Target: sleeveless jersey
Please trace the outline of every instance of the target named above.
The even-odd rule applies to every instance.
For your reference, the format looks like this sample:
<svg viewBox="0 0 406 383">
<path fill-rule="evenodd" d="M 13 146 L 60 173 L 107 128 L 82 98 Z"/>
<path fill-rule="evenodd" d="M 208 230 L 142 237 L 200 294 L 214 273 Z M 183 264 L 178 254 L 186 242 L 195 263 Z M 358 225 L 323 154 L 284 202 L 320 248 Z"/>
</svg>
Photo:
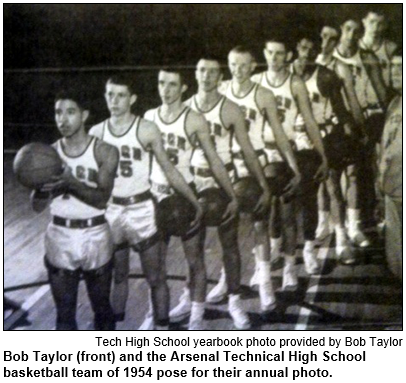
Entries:
<svg viewBox="0 0 406 383">
<path fill-rule="evenodd" d="M 374 50 L 372 50 L 366 46 L 362 39 L 359 42 L 359 46 L 363 49 L 368 50 L 373 52 L 379 61 L 382 72 L 383 79 L 385 83 L 385 84 L 388 88 L 390 85 L 390 71 L 391 59 L 387 51 L 387 40 L 383 40 L 381 44 L 378 49 Z"/>
<path fill-rule="evenodd" d="M 352 72 L 353 76 L 355 90 L 360 106 L 364 109 L 371 105 L 375 105 L 378 103 L 378 99 L 367 72 L 361 58 L 359 49 L 352 57 L 347 58 L 342 56 L 339 52 L 335 47 L 334 56 L 349 66 Z"/>
<path fill-rule="evenodd" d="M 191 109 L 186 106 L 174 122 L 167 123 L 162 120 L 160 116 L 160 107 L 152 111 L 152 120 L 158 127 L 162 134 L 164 147 L 170 159 L 185 179 L 187 183 L 191 183 L 194 178 L 190 170 L 192 153 L 195 145 L 193 145 L 186 131 L 186 119 Z M 154 156 L 152 164 L 152 169 L 150 178 L 152 182 L 163 185 L 167 185 L 169 184 L 164 173 Z"/>
<path fill-rule="evenodd" d="M 228 128 L 226 126 L 222 120 L 221 115 L 222 109 L 226 100 L 226 99 L 223 95 L 214 106 L 208 111 L 202 111 L 199 107 L 196 96 L 193 96 L 190 100 L 190 105 L 191 109 L 203 115 L 209 124 L 211 137 L 217 153 L 224 164 L 228 164 L 232 161 L 231 157 L 231 153 L 232 131 Z M 203 168 L 210 168 L 203 150 L 198 147 L 193 154 L 191 162 L 192 166 Z"/>
<path fill-rule="evenodd" d="M 97 188 L 97 175 L 99 167 L 95 158 L 95 146 L 98 138 L 93 137 L 87 147 L 81 155 L 73 157 L 66 154 L 62 144 L 62 140 L 57 140 L 57 151 L 60 157 L 67 165 L 71 170 L 73 176 L 81 182 L 90 187 Z M 70 194 L 64 194 L 53 199 L 50 205 L 51 214 L 63 217 L 69 219 L 87 219 L 104 214 L 106 209 L 99 209 L 89 205 Z"/>
<path fill-rule="evenodd" d="M 330 100 L 322 95 L 317 83 L 317 79 L 319 74 L 319 65 L 317 68 L 310 77 L 310 78 L 305 81 L 306 88 L 307 88 L 314 118 L 318 124 L 324 124 L 332 119 L 333 113 L 332 106 Z"/>
<path fill-rule="evenodd" d="M 286 135 L 287 135 L 288 139 L 293 140 L 295 136 L 294 127 L 298 112 L 298 108 L 291 89 L 292 74 L 289 74 L 283 83 L 278 86 L 273 86 L 270 82 L 267 76 L 267 72 L 263 72 L 259 74 L 258 84 L 272 91 L 275 97 L 277 105 L 279 117 Z M 264 135 L 265 142 L 271 142 L 275 141 L 272 128 L 266 123 Z"/>
<path fill-rule="evenodd" d="M 124 134 L 118 135 L 114 134 L 111 130 L 109 119 L 103 122 L 102 140 L 119 149 L 120 155 L 119 164 L 112 194 L 113 196 L 124 198 L 143 193 L 150 189 L 149 176 L 150 172 L 151 154 L 143 147 L 138 138 L 138 132 L 141 121 L 141 118 L 137 116 Z"/>
<path fill-rule="evenodd" d="M 256 95 L 260 84 L 254 84 L 247 94 L 245 96 L 241 97 L 234 95 L 231 81 L 227 81 L 223 83 L 225 88 L 224 95 L 230 100 L 239 106 L 245 117 L 246 125 L 249 137 L 254 150 L 260 150 L 264 148 L 263 130 L 264 130 L 265 119 L 263 114 L 256 102 Z M 240 148 L 236 140 L 233 140 L 233 145 L 232 152 L 239 152 Z"/>
</svg>

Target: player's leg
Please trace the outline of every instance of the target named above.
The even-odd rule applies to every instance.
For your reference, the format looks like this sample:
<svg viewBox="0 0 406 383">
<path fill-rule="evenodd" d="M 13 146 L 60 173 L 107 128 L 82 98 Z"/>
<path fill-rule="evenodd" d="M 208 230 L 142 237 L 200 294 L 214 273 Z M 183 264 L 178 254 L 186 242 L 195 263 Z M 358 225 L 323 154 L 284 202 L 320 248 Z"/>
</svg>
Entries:
<svg viewBox="0 0 406 383">
<path fill-rule="evenodd" d="M 326 183 L 329 194 L 330 195 L 332 219 L 334 224 L 336 240 L 336 254 L 341 263 L 348 265 L 354 264 L 356 261 L 355 255 L 351 249 L 346 235 L 345 224 L 345 204 L 340 183 L 341 175 L 341 171 L 337 169 L 330 169 L 330 175 Z"/>
<path fill-rule="evenodd" d="M 243 308 L 240 298 L 241 265 L 241 256 L 238 244 L 238 218 L 226 225 L 219 225 L 218 232 L 223 251 L 223 262 L 225 271 L 225 275 L 228 288 L 227 291 L 229 299 L 228 304 L 229 312 L 237 329 L 246 329 L 250 328 L 250 321 L 247 314 Z"/>
<path fill-rule="evenodd" d="M 80 277 L 80 264 L 76 263 L 79 257 L 76 253 L 80 244 L 80 239 L 77 229 L 70 229 L 50 223 L 45 236 L 45 246 L 46 252 L 45 261 L 45 265 L 47 269 L 51 290 L 56 307 L 57 312 L 56 327 L 57 330 L 77 330 L 76 315 L 76 309 L 78 292 L 78 288 Z"/>
<path fill-rule="evenodd" d="M 77 330 L 76 315 L 76 311 L 78 288 L 80 277 L 80 270 L 70 270 L 58 268 L 50 264 L 45 257 L 45 263 L 48 273 L 48 277 L 52 294 L 56 307 L 57 316 L 56 321 L 56 330 Z"/>
<path fill-rule="evenodd" d="M 318 193 L 318 225 L 316 231 L 316 236 L 317 240 L 321 241 L 331 234 L 330 215 L 330 199 L 326 184 L 324 181 L 320 186 Z"/>
<path fill-rule="evenodd" d="M 125 234 L 124 230 L 125 224 L 125 219 L 127 212 L 126 207 L 114 204 L 110 204 L 107 209 L 106 214 L 106 218 L 109 224 L 115 246 L 115 250 L 113 256 L 114 263 L 113 274 L 113 281 L 111 291 L 111 303 L 115 316 L 116 321 L 123 321 L 125 317 L 125 312 L 129 291 L 129 283 L 128 279 L 129 275 L 129 261 L 130 251 L 129 246 L 125 238 Z"/>
<path fill-rule="evenodd" d="M 360 226 L 361 222 L 361 205 L 360 200 L 363 198 L 360 194 L 359 184 L 360 180 L 359 178 L 360 166 L 359 162 L 355 163 L 355 164 L 348 166 L 346 170 L 347 188 L 347 207 L 348 229 L 348 234 L 351 241 L 356 245 L 360 247 L 367 247 L 371 245 L 369 240 L 362 231 Z"/>
<path fill-rule="evenodd" d="M 166 250 L 163 245 L 162 241 L 158 241 L 149 247 L 144 249 L 137 249 L 139 252 L 143 271 L 150 288 L 150 299 L 152 306 L 152 310 L 156 329 L 167 329 L 169 324 L 169 305 L 170 297 L 166 277 L 166 264 L 165 262 Z"/>
<path fill-rule="evenodd" d="M 113 310 L 115 314 L 116 321 L 123 321 L 125 318 L 125 314 L 126 304 L 128 299 L 129 289 L 129 283 L 128 279 L 129 275 L 129 261 L 130 251 L 126 244 L 125 248 L 117 249 L 113 254 L 114 263 L 113 282 L 111 296 L 111 302 Z"/>
<path fill-rule="evenodd" d="M 191 305 L 191 313 L 188 328 L 191 330 L 196 330 L 203 329 L 203 321 L 207 282 L 206 275 L 206 270 L 204 260 L 204 245 L 205 237 L 204 230 L 200 230 L 192 235 L 186 235 L 182 237 L 182 243 L 188 266 L 189 276 L 189 286 Z"/>
<path fill-rule="evenodd" d="M 111 261 L 106 264 L 96 269 L 83 271 L 83 274 L 92 308 L 95 315 L 94 322 L 94 330 L 115 330 L 115 317 L 110 304 L 110 295 L 112 278 L 113 262 Z"/>
</svg>

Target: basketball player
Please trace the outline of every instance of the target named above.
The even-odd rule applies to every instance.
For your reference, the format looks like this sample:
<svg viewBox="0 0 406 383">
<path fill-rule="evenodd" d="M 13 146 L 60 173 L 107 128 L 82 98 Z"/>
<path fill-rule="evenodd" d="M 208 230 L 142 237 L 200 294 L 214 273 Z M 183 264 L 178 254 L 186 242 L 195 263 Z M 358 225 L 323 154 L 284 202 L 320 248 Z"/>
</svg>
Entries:
<svg viewBox="0 0 406 383">
<path fill-rule="evenodd" d="M 347 149 L 351 144 L 350 137 L 353 131 L 353 126 L 351 115 L 347 112 L 341 92 L 341 82 L 338 76 L 332 71 L 315 63 L 317 55 L 317 46 L 313 38 L 303 37 L 297 45 L 298 57 L 292 65 L 294 72 L 302 77 L 308 90 L 315 120 L 318 124 L 325 143 L 326 152 L 330 159 L 330 173 L 326 183 L 327 189 L 330 197 L 332 218 L 336 237 L 336 253 L 340 262 L 346 265 L 350 265 L 356 262 L 355 254 L 351 250 L 347 238 L 345 228 L 345 204 L 340 183 L 341 175 L 347 164 L 344 160 L 352 155 Z M 306 137 L 299 137 L 298 133 L 298 137 L 305 146 Z M 314 195 L 306 195 L 305 198 L 318 198 Z M 297 126 L 298 131 L 302 130 Z"/>
<path fill-rule="evenodd" d="M 319 129 L 313 115 L 306 87 L 302 79 L 289 71 L 287 62 L 292 58 L 292 53 L 288 48 L 285 37 L 273 36 L 265 42 L 264 55 L 268 65 L 268 70 L 251 77 L 253 81 L 272 91 L 275 96 L 279 113 L 284 131 L 291 142 L 296 141 L 295 123 L 299 111 L 303 117 L 306 129 L 311 142 L 319 156 L 319 166 L 315 160 L 311 161 L 307 159 L 298 163 L 302 170 L 308 165 L 313 164 L 315 168 L 305 172 L 311 174 L 311 181 L 306 183 L 313 188 L 328 176 L 328 165 Z M 307 214 L 303 225 L 306 239 L 303 254 L 307 274 L 315 274 L 321 272 L 314 250 L 314 233 L 317 226 L 317 212 L 315 216 Z M 271 219 L 271 241 L 274 246 L 278 247 L 281 235 L 278 222 L 282 217 L 283 225 L 289 230 L 294 231 L 292 236 L 296 236 L 295 208 L 292 201 L 288 204 L 283 200 L 280 206 L 286 211 L 281 216 L 273 215 Z M 274 156 L 272 161 L 280 167 L 284 167 L 283 163 L 284 159 L 274 150 L 275 142 L 266 138 L 265 145 L 271 149 L 270 155 Z M 305 206 L 313 203 L 312 199 L 304 199 Z M 302 182 L 304 176 L 302 172 Z"/>
<path fill-rule="evenodd" d="M 217 87 L 222 77 L 220 61 L 216 58 L 208 56 L 198 61 L 195 75 L 198 85 L 198 93 L 186 102 L 194 110 L 204 115 L 210 126 L 211 136 L 214 141 L 216 149 L 221 159 L 229 171 L 230 178 L 235 181 L 235 172 L 232 160 L 232 138 L 235 137 L 250 172 L 258 182 L 266 188 L 266 181 L 259 162 L 248 135 L 245 120 L 239 106 L 220 94 Z M 221 225 L 217 228 L 223 251 L 223 266 L 219 282 L 210 292 L 207 297 L 208 302 L 216 303 L 222 301 L 229 293 L 229 311 L 232 317 L 237 317 L 234 321 L 236 327 L 240 328 L 237 314 L 240 312 L 238 296 L 240 285 L 240 254 L 238 246 L 238 219 L 227 225 Z M 207 172 L 209 165 L 201 150 L 197 150 L 192 157 L 192 164 L 194 168 L 196 185 L 199 193 L 212 187 L 219 188 L 218 184 L 211 173 Z M 270 309 L 269 305 L 264 298 L 261 307 L 264 312 Z M 273 308 L 274 299 L 271 295 L 268 299 Z M 265 298 L 268 290 L 263 288 L 262 294 Z M 270 277 L 265 281 L 270 284 Z"/>
<path fill-rule="evenodd" d="M 95 314 L 94 323 L 94 330 L 115 330 L 114 315 L 109 301 L 112 273 L 112 253 L 113 247 L 108 226 L 105 219 L 105 208 L 113 187 L 118 161 L 118 153 L 115 148 L 87 134 L 84 125 L 89 113 L 85 108 L 80 96 L 71 91 L 58 94 L 55 100 L 55 119 L 57 127 L 62 136 L 53 146 L 57 151 L 65 165 L 63 175 L 55 177 L 54 181 L 33 192 L 31 199 L 34 210 L 40 213 L 47 205 L 48 200 L 52 198 L 50 206 L 52 218 L 47 230 L 45 240 L 45 263 L 57 312 L 56 330 L 77 330 L 76 311 L 78 288 L 80 277 L 84 278 L 92 308 Z"/>
<path fill-rule="evenodd" d="M 385 84 L 388 88 L 390 85 L 390 67 L 392 55 L 396 48 L 396 44 L 395 43 L 384 38 L 384 34 L 387 24 L 384 14 L 377 10 L 373 9 L 367 13 L 365 17 L 361 20 L 364 27 L 364 32 L 363 36 L 359 41 L 360 48 L 374 53 L 378 60 L 382 71 L 382 76 Z"/>
<path fill-rule="evenodd" d="M 348 65 L 353 73 L 354 85 L 357 98 L 366 118 L 365 125 L 368 141 L 361 153 L 359 168 L 358 184 L 359 188 L 359 200 L 361 203 L 360 211 L 355 209 L 349 217 L 350 231 L 349 229 L 350 238 L 353 238 L 352 233 L 361 220 L 364 226 L 365 231 L 374 231 L 376 228 L 375 210 L 376 200 L 375 185 L 376 171 L 375 167 L 376 159 L 376 144 L 380 139 L 382 133 L 384 116 L 383 111 L 387 103 L 387 94 L 379 62 L 374 53 L 358 48 L 358 42 L 360 31 L 360 23 L 352 18 L 345 21 L 341 26 L 341 34 L 339 42 L 334 52 L 334 56 Z"/>
<path fill-rule="evenodd" d="M 114 279 L 112 301 L 117 320 L 124 320 L 126 302 L 128 297 L 129 247 L 139 253 L 143 270 L 151 290 L 151 297 L 155 315 L 154 321 L 156 329 L 163 329 L 168 327 L 169 297 L 169 292 L 166 280 L 165 263 L 161 252 L 160 235 L 157 229 L 154 206 L 149 182 L 151 155 L 158 161 L 165 173 L 170 183 L 192 203 L 196 210 L 196 223 L 200 219 L 202 212 L 199 204 L 193 193 L 170 161 L 164 150 L 160 133 L 155 124 L 134 115 L 131 110 L 132 105 L 137 101 L 132 80 L 122 75 L 116 75 L 107 80 L 105 95 L 107 106 L 110 112 L 110 118 L 91 128 L 90 133 L 118 148 L 120 155 L 119 165 L 111 200 L 109 202 L 106 216 L 111 228 L 115 245 L 114 262 Z"/>
<path fill-rule="evenodd" d="M 341 81 L 346 104 L 355 122 L 357 128 L 353 133 L 354 138 L 359 142 L 365 144 L 367 140 L 367 134 L 365 128 L 365 119 L 356 95 L 352 73 L 350 68 L 340 60 L 334 57 L 334 51 L 339 39 L 339 31 L 328 23 L 322 28 L 321 35 L 321 52 L 317 58 L 315 63 L 325 66 L 336 74 Z M 347 184 L 347 216 L 350 222 L 349 227 L 351 229 L 348 234 L 354 243 L 361 247 L 366 247 L 370 245 L 369 241 L 354 220 L 360 207 L 357 179 L 357 161 L 353 164 L 348 166 L 346 170 Z M 319 195 L 323 200 L 319 201 L 319 223 L 316 234 L 317 238 L 322 239 L 330 234 L 329 225 L 329 206 L 326 206 L 325 200 L 328 199 L 322 186 Z M 323 207 L 327 208 L 325 210 L 321 209 Z"/>
<path fill-rule="evenodd" d="M 238 211 L 238 203 L 225 167 L 215 149 L 211 139 L 208 124 L 204 117 L 183 104 L 182 97 L 187 87 L 180 72 L 174 69 L 167 68 L 160 71 L 158 77 L 158 90 L 162 103 L 160 107 L 145 112 L 145 118 L 156 123 L 164 138 L 164 145 L 166 150 L 171 156 L 173 162 L 188 183 L 193 185 L 194 176 L 191 171 L 191 159 L 193 150 L 198 146 L 203 150 L 214 176 L 226 193 L 230 200 L 223 216 L 224 226 L 236 218 Z M 181 298 L 190 303 L 190 318 L 188 328 L 190 330 L 204 329 L 203 319 L 206 290 L 206 273 L 204 261 L 204 230 L 196 230 L 181 237 L 184 251 L 189 268 L 189 288 Z M 172 192 L 158 164 L 154 161 L 151 174 L 152 190 L 158 201 L 162 201 L 170 196 Z M 171 238 L 165 238 L 166 246 Z M 179 316 L 173 320 L 182 320 Z M 183 311 L 183 318 L 188 314 Z M 175 317 L 174 312 L 171 317 Z"/>
<path fill-rule="evenodd" d="M 396 90 L 397 94 L 390 104 L 388 110 L 382 139 L 379 169 L 379 186 L 384 195 L 385 203 L 385 220 L 386 250 L 387 262 L 390 269 L 396 277 L 402 280 L 402 231 L 403 225 L 402 221 L 403 213 L 402 200 L 403 202 L 402 185 L 402 102 L 402 50 L 400 46 L 394 53 L 391 62 L 391 86 Z"/>
<path fill-rule="evenodd" d="M 224 95 L 238 105 L 244 113 L 248 131 L 248 135 L 253 147 L 256 152 L 265 173 L 271 180 L 269 184 L 274 194 L 278 193 L 277 180 L 274 168 L 267 167 L 267 156 L 265 150 L 265 143 L 263 138 L 265 122 L 271 126 L 271 133 L 274 137 L 278 149 L 287 160 L 294 176 L 288 182 L 279 188 L 284 190 L 286 199 L 290 199 L 300 183 L 300 173 L 289 141 L 280 124 L 276 103 L 273 93 L 261 86 L 251 81 L 251 76 L 256 66 L 255 60 L 252 53 L 246 47 L 238 46 L 231 50 L 228 56 L 228 64 L 233 80 L 223 82 L 221 87 Z M 270 283 L 270 253 L 268 231 L 268 214 L 258 215 L 253 214 L 256 241 L 255 254 L 256 270 L 250 284 L 259 286 L 260 300 L 263 307 L 263 293 L 260 291 Z M 291 288 L 297 286 L 297 281 L 295 269 L 295 239 L 286 244 L 284 273 L 282 288 Z M 233 151 L 234 162 L 237 170 L 237 177 L 243 178 L 247 176 L 246 164 L 242 159 L 239 147 L 234 144 Z"/>
</svg>

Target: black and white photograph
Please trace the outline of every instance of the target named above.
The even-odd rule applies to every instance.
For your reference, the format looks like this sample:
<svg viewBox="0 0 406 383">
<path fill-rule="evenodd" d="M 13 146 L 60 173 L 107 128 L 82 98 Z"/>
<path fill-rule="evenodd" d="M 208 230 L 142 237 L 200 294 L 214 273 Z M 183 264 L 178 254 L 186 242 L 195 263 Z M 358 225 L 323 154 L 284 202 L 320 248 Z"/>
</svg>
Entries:
<svg viewBox="0 0 406 383">
<path fill-rule="evenodd" d="M 362 331 L 403 330 L 402 83 L 403 3 L 321 4 L 59 4 L 7 3 L 3 5 L 3 330 L 167 330 Z"/>
</svg>

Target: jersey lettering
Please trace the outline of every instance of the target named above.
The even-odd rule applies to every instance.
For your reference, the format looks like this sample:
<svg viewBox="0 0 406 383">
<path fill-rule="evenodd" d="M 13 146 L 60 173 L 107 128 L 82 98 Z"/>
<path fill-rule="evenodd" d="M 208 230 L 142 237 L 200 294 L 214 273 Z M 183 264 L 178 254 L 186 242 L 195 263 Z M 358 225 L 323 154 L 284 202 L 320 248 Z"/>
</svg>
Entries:
<svg viewBox="0 0 406 383">
<path fill-rule="evenodd" d="M 163 141 L 169 146 L 173 147 L 183 150 L 187 149 L 186 148 L 186 139 L 185 137 L 177 136 L 173 133 L 165 134 L 167 133 L 162 133 Z"/>
<path fill-rule="evenodd" d="M 131 157 L 131 149 L 132 149 L 132 158 L 137 161 L 141 161 L 142 157 L 142 153 L 140 149 L 138 148 L 132 148 L 128 147 L 130 146 L 125 145 L 121 146 L 121 157 L 124 158 L 130 159 Z"/>
</svg>

